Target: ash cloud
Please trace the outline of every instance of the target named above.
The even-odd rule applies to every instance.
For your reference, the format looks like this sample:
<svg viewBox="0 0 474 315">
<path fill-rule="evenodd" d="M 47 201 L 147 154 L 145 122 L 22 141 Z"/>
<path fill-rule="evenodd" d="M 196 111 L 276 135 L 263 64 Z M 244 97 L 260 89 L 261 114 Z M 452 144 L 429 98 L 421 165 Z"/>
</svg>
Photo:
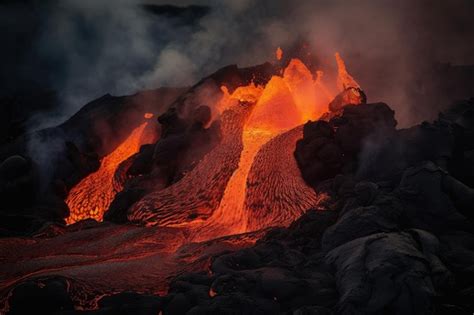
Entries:
<svg viewBox="0 0 474 315">
<path fill-rule="evenodd" d="M 446 2 L 422 0 L 408 1 L 332 0 L 308 1 L 304 0 L 286 1 L 193 1 L 185 0 L 178 3 L 185 5 L 192 3 L 210 5 L 212 12 L 200 21 L 201 30 L 193 34 L 191 42 L 166 48 L 169 58 L 159 59 L 155 74 L 167 76 L 166 72 L 160 72 L 167 59 L 179 57 L 193 67 L 187 67 L 196 79 L 220 66 L 231 63 L 245 66 L 273 59 L 273 53 L 276 47 L 291 47 L 302 38 L 308 42 L 322 64 L 335 67 L 334 52 L 339 51 L 346 61 L 349 70 L 365 89 L 370 101 L 384 101 L 394 108 L 400 127 L 406 127 L 424 120 L 431 120 L 455 98 L 466 98 L 474 95 L 473 69 L 458 66 L 474 64 L 474 47 L 471 43 L 474 33 L 474 21 L 471 17 L 474 10 L 474 2 L 467 0 L 457 0 Z M 455 86 L 450 86 L 450 82 L 456 82 Z"/>
<path fill-rule="evenodd" d="M 2 75 L 2 81 L 24 85 L 26 81 L 34 81 L 36 85 L 45 85 L 57 91 L 60 105 L 56 118 L 63 119 L 74 113 L 83 104 L 105 93 L 119 95 L 162 86 L 182 86 L 192 84 L 220 67 L 230 64 L 247 66 L 273 59 L 276 46 L 290 47 L 303 37 L 309 43 L 322 64 L 335 65 L 333 55 L 337 50 L 343 55 L 349 70 L 365 89 L 370 101 L 385 101 L 396 110 L 399 126 L 413 125 L 423 119 L 432 119 L 443 105 L 439 97 L 429 96 L 438 89 L 430 87 L 443 84 L 432 69 L 435 62 L 450 62 L 454 64 L 474 64 L 474 48 L 471 43 L 474 33 L 472 18 L 474 3 L 468 0 L 437 2 L 424 0 L 410 1 L 329 0 L 313 1 L 264 0 L 260 1 L 238 0 L 223 1 L 185 0 L 174 1 L 146 0 L 97 1 L 87 0 L 66 0 L 62 1 L 24 1 L 19 4 L 10 1 L 1 6 L 2 24 L 13 31 L 6 31 L 11 44 L 26 34 L 25 44 L 12 48 L 22 48 L 20 55 L 1 59 L 10 64 Z M 45 119 L 49 114 L 37 117 L 34 125 L 42 126 L 54 123 Z M 23 80 L 11 80 L 7 72 Z M 23 33 L 20 29 L 29 29 L 33 24 L 33 29 Z"/>
</svg>

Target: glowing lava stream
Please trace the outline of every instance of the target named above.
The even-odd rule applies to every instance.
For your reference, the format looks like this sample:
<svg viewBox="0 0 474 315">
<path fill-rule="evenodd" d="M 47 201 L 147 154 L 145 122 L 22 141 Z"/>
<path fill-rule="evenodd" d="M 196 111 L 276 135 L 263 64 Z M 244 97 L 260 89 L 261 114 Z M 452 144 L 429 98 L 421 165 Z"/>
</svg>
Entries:
<svg viewBox="0 0 474 315">
<path fill-rule="evenodd" d="M 200 229 L 190 229 L 195 232 L 192 241 L 205 241 L 219 236 L 239 234 L 247 232 L 248 213 L 245 207 L 245 203 L 247 179 L 255 157 L 262 146 L 276 135 L 271 131 L 260 129 L 244 129 L 242 137 L 243 146 L 238 167 L 233 174 L 228 183 L 225 190 L 219 206 L 211 216 L 206 221 L 198 223 Z"/>
<path fill-rule="evenodd" d="M 242 101 L 257 101 L 248 120 L 243 127 L 242 140 L 243 147 L 240 157 L 238 167 L 229 179 L 222 198 L 218 207 L 206 221 L 198 220 L 187 225 L 190 229 L 192 241 L 205 241 L 217 237 L 254 231 L 272 226 L 279 220 L 280 213 L 273 213 L 266 222 L 258 226 L 248 226 L 249 222 L 256 222 L 250 216 L 255 215 L 251 209 L 247 209 L 246 202 L 248 178 L 250 170 L 260 149 L 268 142 L 280 134 L 304 123 L 309 119 L 316 119 L 318 114 L 325 111 L 324 105 L 317 106 L 314 93 L 314 82 L 311 73 L 301 61 L 293 59 L 285 70 L 283 77 L 273 76 L 264 88 L 259 88 L 251 84 L 246 87 L 241 87 L 229 95 L 227 90 L 223 88 L 224 94 L 231 99 Z M 294 150 L 294 148 L 280 148 L 284 150 Z"/>
<path fill-rule="evenodd" d="M 71 190 L 66 200 L 66 202 L 70 209 L 70 216 L 65 220 L 68 225 L 84 219 L 91 218 L 102 222 L 104 213 L 107 209 L 118 191 L 122 188 L 120 184 L 114 181 L 114 175 L 119 165 L 124 161 L 137 152 L 142 144 L 150 143 L 153 139 L 147 134 L 146 129 L 148 122 L 144 122 L 132 131 L 130 135 L 112 152 L 102 159 L 99 170 L 89 175 L 83 179 L 75 186 Z M 145 114 L 145 118 L 148 116 L 152 114 Z"/>
</svg>

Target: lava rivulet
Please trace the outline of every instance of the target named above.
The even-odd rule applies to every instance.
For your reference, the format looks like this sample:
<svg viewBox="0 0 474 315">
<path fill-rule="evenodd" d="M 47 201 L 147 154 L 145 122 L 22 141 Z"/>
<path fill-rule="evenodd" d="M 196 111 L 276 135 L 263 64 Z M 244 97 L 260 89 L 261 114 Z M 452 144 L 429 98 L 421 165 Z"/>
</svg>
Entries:
<svg viewBox="0 0 474 315">
<path fill-rule="evenodd" d="M 120 184 L 114 181 L 114 176 L 117 169 L 121 163 L 137 152 L 142 144 L 150 143 L 154 140 L 154 136 L 147 132 L 148 122 L 144 122 L 132 131 L 130 135 L 112 152 L 103 158 L 99 169 L 82 180 L 75 186 L 71 190 L 66 200 L 66 202 L 70 209 L 70 215 L 66 220 L 68 225 L 87 218 L 92 218 L 98 221 L 102 221 L 104 213 L 108 208 L 116 193 L 121 190 Z M 151 118 L 152 114 L 147 113 L 144 118 Z"/>
</svg>

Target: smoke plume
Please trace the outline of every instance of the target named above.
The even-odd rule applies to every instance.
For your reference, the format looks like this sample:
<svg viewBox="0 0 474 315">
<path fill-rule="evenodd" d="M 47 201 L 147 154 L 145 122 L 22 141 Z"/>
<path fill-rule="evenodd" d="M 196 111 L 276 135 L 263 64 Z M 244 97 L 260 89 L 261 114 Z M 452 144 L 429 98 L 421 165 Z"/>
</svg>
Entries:
<svg viewBox="0 0 474 315">
<path fill-rule="evenodd" d="M 273 59 L 274 50 L 279 46 L 290 47 L 303 37 L 323 64 L 334 64 L 333 53 L 339 51 L 346 61 L 349 70 L 366 91 L 370 101 L 385 101 L 395 109 L 400 127 L 418 123 L 421 118 L 432 118 L 442 106 L 423 93 L 435 63 L 472 64 L 474 56 L 472 15 L 474 3 L 468 0 L 437 2 L 424 0 L 410 1 L 329 0 L 309 1 L 264 0 L 260 1 L 238 0 L 225 1 L 183 0 L 179 1 L 125 0 L 113 1 L 65 0 L 61 1 L 24 1 L 20 4 L 8 2 L 0 6 L 5 35 L 12 42 L 20 35 L 11 29 L 26 30 L 28 45 L 23 45 L 21 55 L 14 55 L 15 44 L 2 53 L 11 75 L 2 74 L 2 80 L 24 85 L 25 79 L 58 91 L 60 105 L 57 114 L 60 120 L 66 118 L 88 101 L 106 93 L 121 95 L 161 86 L 182 86 L 191 84 L 222 66 L 235 63 L 242 67 Z"/>
</svg>

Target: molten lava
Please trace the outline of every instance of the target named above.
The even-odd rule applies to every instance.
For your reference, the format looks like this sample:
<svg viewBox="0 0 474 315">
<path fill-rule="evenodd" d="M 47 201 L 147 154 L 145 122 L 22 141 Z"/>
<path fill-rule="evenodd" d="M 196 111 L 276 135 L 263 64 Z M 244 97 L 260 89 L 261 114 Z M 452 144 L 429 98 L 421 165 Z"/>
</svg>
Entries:
<svg viewBox="0 0 474 315">
<path fill-rule="evenodd" d="M 75 186 L 71 190 L 66 200 L 70 210 L 70 216 L 65 220 L 68 225 L 84 219 L 91 218 L 98 221 L 102 221 L 104 213 L 108 208 L 116 193 L 122 189 L 121 184 L 116 181 L 114 176 L 117 169 L 120 164 L 138 151 L 141 145 L 152 142 L 155 138 L 146 129 L 148 122 L 144 122 L 132 131 L 130 135 L 112 152 L 103 158 L 99 169 L 82 180 Z M 143 117 L 150 118 L 154 115 L 150 113 L 146 113 Z"/>
<path fill-rule="evenodd" d="M 279 47 L 278 47 L 275 53 L 276 57 L 277 60 L 281 60 L 283 56 L 283 50 Z"/>
<path fill-rule="evenodd" d="M 264 87 L 252 83 L 236 88 L 231 94 L 225 86 L 220 87 L 224 95 L 215 107 L 221 122 L 222 142 L 214 149 L 210 151 L 198 165 L 181 180 L 167 188 L 151 192 L 131 207 L 127 216 L 131 221 L 144 223 L 149 226 L 167 226 L 187 228 L 191 240 L 203 241 L 224 236 L 260 230 L 275 225 L 287 225 L 306 209 L 317 208 L 322 196 L 318 196 L 303 181 L 292 155 L 296 142 L 301 136 L 301 126 L 309 120 L 316 120 L 328 111 L 328 105 L 333 97 L 323 80 L 322 71 L 317 71 L 314 76 L 301 60 L 292 58 L 280 75 L 274 75 Z M 146 142 L 142 135 L 145 128 L 144 124 L 134 130 L 130 136 L 114 151 L 103 159 L 99 170 L 84 179 L 72 189 L 66 201 L 72 212 L 67 222 L 72 223 L 85 218 L 93 218 L 100 221 L 115 195 L 122 187 L 114 178 L 117 166 L 137 151 L 140 145 Z M 358 89 L 359 85 L 348 72 L 340 55 L 336 54 L 338 69 L 337 85 L 339 90 Z M 283 53 L 280 48 L 276 51 L 277 59 L 281 59 Z M 152 114 L 147 113 L 144 118 L 149 118 Z M 258 175 L 266 173 L 266 179 Z"/>
<path fill-rule="evenodd" d="M 341 91 L 345 90 L 349 88 L 359 88 L 360 90 L 360 86 L 355 80 L 347 71 L 345 64 L 345 63 L 338 52 L 335 55 L 338 67 L 338 80 L 337 82 L 339 90 Z"/>
<path fill-rule="evenodd" d="M 281 75 L 274 75 L 264 87 L 253 84 L 238 87 L 231 94 L 226 86 L 221 87 L 223 95 L 216 107 L 220 114 L 222 137 L 222 142 L 215 149 L 208 153 L 195 169 L 174 185 L 150 193 L 131 207 L 128 214 L 129 221 L 144 223 L 149 226 L 173 227 L 186 229 L 189 234 L 189 241 L 200 242 L 236 234 L 262 230 L 272 226 L 286 226 L 308 209 L 317 208 L 324 196 L 316 194 L 303 180 L 293 156 L 296 143 L 302 136 L 302 125 L 309 120 L 315 120 L 328 111 L 328 105 L 333 97 L 323 81 L 322 71 L 317 71 L 315 77 L 300 59 L 292 59 Z M 338 55 L 339 71 L 339 81 L 346 82 L 353 78 L 348 74 L 342 61 Z"/>
</svg>

